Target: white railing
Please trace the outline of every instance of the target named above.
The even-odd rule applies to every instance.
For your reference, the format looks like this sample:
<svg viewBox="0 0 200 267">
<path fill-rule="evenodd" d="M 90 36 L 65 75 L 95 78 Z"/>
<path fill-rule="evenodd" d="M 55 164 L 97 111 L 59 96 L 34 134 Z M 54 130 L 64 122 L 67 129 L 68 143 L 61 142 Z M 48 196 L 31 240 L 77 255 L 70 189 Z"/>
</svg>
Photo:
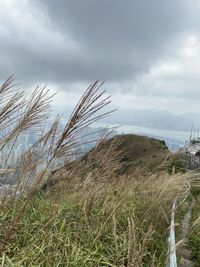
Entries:
<svg viewBox="0 0 200 267">
<path fill-rule="evenodd" d="M 177 267 L 176 249 L 175 234 L 174 224 L 175 218 L 175 211 L 177 198 L 176 197 L 173 203 L 171 215 L 171 223 L 170 228 L 169 245 L 169 254 L 168 263 L 168 267 Z"/>
</svg>

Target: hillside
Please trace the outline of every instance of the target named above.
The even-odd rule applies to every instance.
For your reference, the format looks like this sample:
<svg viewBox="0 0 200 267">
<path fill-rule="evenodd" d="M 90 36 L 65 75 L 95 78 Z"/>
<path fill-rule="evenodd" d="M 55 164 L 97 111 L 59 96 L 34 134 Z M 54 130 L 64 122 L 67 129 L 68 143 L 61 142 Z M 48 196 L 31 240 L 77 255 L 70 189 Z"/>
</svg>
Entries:
<svg viewBox="0 0 200 267">
<path fill-rule="evenodd" d="M 145 175 L 157 168 L 166 158 L 170 153 L 164 141 L 159 140 L 143 136 L 139 136 L 131 134 L 119 135 L 106 140 L 104 140 L 97 144 L 96 147 L 87 153 L 79 160 L 74 161 L 67 164 L 63 167 L 53 172 L 43 187 L 44 188 L 61 182 L 62 183 L 66 181 L 74 183 L 84 182 L 90 175 L 91 179 L 97 180 L 99 176 L 104 180 L 112 180 L 117 178 L 120 176 L 134 175 L 134 173 L 138 173 Z"/>
<path fill-rule="evenodd" d="M 103 93 L 97 92 L 99 88 L 98 83 L 94 83 L 86 91 L 62 130 L 60 130 L 59 115 L 50 127 L 20 157 L 13 166 L 13 177 L 17 178 L 17 184 L 1 195 L 0 204 L 0 218 L 1 222 L 0 233 L 1 242 L 0 249 L 0 266 L 31 266 L 96 267 L 101 266 L 124 267 L 141 266 L 145 267 L 154 266 L 165 267 L 167 258 L 169 223 L 172 203 L 177 196 L 183 196 L 190 188 L 189 174 L 176 173 L 175 162 L 169 160 L 164 162 L 170 167 L 171 173 L 162 163 L 162 168 L 158 168 L 164 159 L 170 159 L 169 152 L 164 142 L 154 139 L 140 136 L 130 135 L 116 136 L 110 139 L 105 138 L 98 141 L 95 147 L 81 158 L 72 162 L 72 155 L 79 145 L 78 141 L 81 133 L 88 125 L 108 114 L 96 115 L 98 111 L 110 103 L 107 97 L 99 100 Z M 25 131 L 32 129 L 40 124 L 45 128 L 48 109 L 49 98 L 44 89 L 34 91 L 30 99 L 24 102 L 24 94 L 8 94 L 9 90 L 13 90 L 11 77 L 1 88 L 0 96 L 9 100 L 1 110 L 3 114 L 7 114 L 2 119 L 4 125 L 8 125 L 12 122 L 14 128 L 7 133 L 1 141 L 1 150 L 5 153 L 7 143 L 11 146 L 9 156 L 18 137 Z M 194 236 L 190 239 L 193 257 L 198 258 L 196 247 L 196 235 L 200 232 L 197 226 Z M 19 118 L 19 124 L 15 124 L 15 116 L 7 116 L 12 113 L 13 109 L 23 116 Z M 62 164 L 65 159 L 65 165 L 52 172 L 56 162 Z M 195 209 L 192 214 L 194 223 L 197 218 Z M 22 100 L 17 103 L 16 96 Z M 45 165 L 41 159 L 47 160 Z M 8 163 L 7 158 L 4 165 Z"/>
<path fill-rule="evenodd" d="M 86 267 L 111 266 L 116 267 L 147 266 L 166 266 L 167 250 L 167 242 L 171 202 L 177 194 L 185 189 L 184 177 L 170 176 L 164 172 L 158 175 L 150 174 L 142 175 L 142 169 L 146 172 L 148 168 L 156 167 L 169 153 L 164 142 L 150 138 L 132 135 L 121 135 L 101 142 L 81 159 L 73 162 L 54 172 L 46 185 L 61 185 L 59 186 L 49 186 L 47 190 L 40 190 L 26 202 L 26 198 L 20 200 L 17 206 L 8 206 L 4 205 L 1 211 L 2 225 L 1 238 L 6 241 L 0 249 L 7 257 L 0 262 L 8 266 L 33 266 L 65 266 L 76 267 L 81 266 Z M 10 224 L 11 213 L 15 224 Z M 132 174 L 139 168 L 136 177 Z M 96 181 L 91 183 L 91 178 Z M 19 251 L 17 254 L 11 251 Z M 23 209 L 26 204 L 26 210 Z M 72 180 L 73 184 L 68 181 Z"/>
<path fill-rule="evenodd" d="M 119 135 L 112 138 L 103 142 L 101 142 L 97 148 L 97 152 L 106 151 L 110 147 L 112 143 L 116 143 L 115 149 L 119 156 L 119 162 L 121 163 L 118 170 L 118 174 L 126 174 L 139 168 L 145 171 L 151 171 L 155 167 L 159 166 L 163 161 L 169 153 L 168 149 L 164 141 L 162 141 L 152 138 L 130 134 L 124 135 Z M 83 157 L 82 161 L 86 164 L 91 155 L 93 151 L 93 149 Z"/>
</svg>

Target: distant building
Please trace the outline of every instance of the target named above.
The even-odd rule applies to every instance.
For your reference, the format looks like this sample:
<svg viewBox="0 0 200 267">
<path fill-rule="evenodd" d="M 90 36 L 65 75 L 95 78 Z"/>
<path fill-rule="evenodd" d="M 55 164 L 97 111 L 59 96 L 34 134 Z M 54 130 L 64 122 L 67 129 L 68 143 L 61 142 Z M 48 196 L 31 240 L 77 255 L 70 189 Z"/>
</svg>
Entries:
<svg viewBox="0 0 200 267">
<path fill-rule="evenodd" d="M 189 142 L 186 143 L 184 148 L 184 152 L 185 152 L 191 155 L 191 156 L 200 158 L 200 144 L 199 129 L 195 130 L 195 128 L 193 132 L 193 126 L 191 129 L 190 139 Z"/>
</svg>

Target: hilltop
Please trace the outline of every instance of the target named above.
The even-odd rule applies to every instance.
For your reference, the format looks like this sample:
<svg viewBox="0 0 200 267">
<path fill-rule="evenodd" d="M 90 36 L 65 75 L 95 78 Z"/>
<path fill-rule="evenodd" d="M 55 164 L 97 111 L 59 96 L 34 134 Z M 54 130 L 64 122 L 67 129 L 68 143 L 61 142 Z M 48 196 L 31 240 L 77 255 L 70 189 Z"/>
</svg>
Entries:
<svg viewBox="0 0 200 267">
<path fill-rule="evenodd" d="M 160 165 L 169 153 L 168 149 L 166 145 L 165 141 L 159 140 L 152 138 L 144 136 L 140 136 L 132 134 L 126 134 L 122 135 L 118 135 L 100 143 L 97 148 L 97 152 L 104 151 L 108 150 L 111 144 L 115 143 L 115 150 L 117 154 L 118 152 L 120 164 L 119 170 L 118 174 L 126 174 L 136 169 L 137 168 L 141 169 L 145 171 L 149 171 L 156 167 Z M 87 162 L 93 152 L 95 148 L 94 148 L 81 159 L 86 165 Z"/>
<path fill-rule="evenodd" d="M 145 175 L 159 167 L 170 153 L 164 141 L 152 138 L 130 134 L 124 134 L 115 136 L 107 140 L 104 140 L 100 142 L 80 159 L 67 164 L 63 167 L 52 172 L 48 180 L 43 187 L 44 188 L 60 182 L 62 183 L 66 181 L 74 183 L 79 183 L 85 180 L 90 176 L 92 179 L 97 180 L 96 176 L 103 176 L 105 180 L 110 181 L 121 176 L 133 175 L 135 172 Z"/>
</svg>

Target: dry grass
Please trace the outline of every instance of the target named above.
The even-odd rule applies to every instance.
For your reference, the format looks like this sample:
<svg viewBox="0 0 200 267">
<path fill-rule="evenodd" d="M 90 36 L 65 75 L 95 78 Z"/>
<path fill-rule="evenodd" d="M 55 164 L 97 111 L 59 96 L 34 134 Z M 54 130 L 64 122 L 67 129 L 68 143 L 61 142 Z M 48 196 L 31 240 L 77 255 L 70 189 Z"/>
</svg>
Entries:
<svg viewBox="0 0 200 267">
<path fill-rule="evenodd" d="M 19 137 L 23 133 L 33 132 L 38 131 L 42 133 L 36 142 L 21 155 L 12 165 L 12 174 L 10 180 L 15 181 L 15 187 L 13 186 L 10 194 L 1 197 L 1 204 L 4 205 L 8 198 L 12 198 L 12 203 L 17 206 L 20 206 L 21 210 L 18 214 L 17 218 L 10 223 L 10 227 L 6 231 L 8 240 L 10 238 L 12 231 L 20 221 L 27 209 L 29 204 L 37 189 L 40 188 L 49 172 L 49 169 L 55 160 L 70 157 L 73 152 L 76 148 L 80 132 L 94 122 L 102 118 L 110 113 L 97 113 L 110 103 L 109 96 L 104 98 L 105 92 L 100 90 L 102 84 L 95 82 L 86 90 L 63 129 L 64 130 L 60 130 L 60 116 L 57 116 L 55 120 L 49 128 L 45 132 L 45 124 L 49 116 L 50 107 L 50 103 L 53 97 L 45 86 L 43 89 L 38 86 L 28 99 L 23 91 L 18 90 L 13 82 L 15 78 L 11 77 L 6 80 L 0 88 L 0 101 L 1 143 L 0 150 L 5 162 L 4 169 L 8 168 L 8 162 Z M 20 200 L 19 196 L 23 196 L 25 193 L 27 197 L 22 206 L 18 205 Z M 41 159 L 46 162 L 39 172 L 37 170 L 38 166 L 41 165 Z M 11 145 L 8 152 L 7 144 Z"/>
<path fill-rule="evenodd" d="M 36 142 L 20 158 L 14 169 L 14 174 L 18 173 L 16 190 L 21 194 L 12 194 L 12 197 L 1 199 L 0 219 L 1 217 L 0 236 L 2 241 L 0 246 L 2 266 L 100 266 L 130 267 L 135 266 L 165 266 L 167 250 L 167 241 L 168 218 L 172 200 L 177 194 L 184 198 L 188 188 L 187 175 L 181 174 L 171 176 L 162 171 L 147 176 L 136 171 L 133 175 L 117 177 L 115 171 L 119 168 L 121 155 L 115 149 L 118 143 L 112 142 L 109 146 L 99 150 L 99 141 L 85 162 L 76 165 L 71 164 L 67 171 L 63 168 L 53 176 L 55 185 L 48 191 L 39 190 L 49 175 L 49 170 L 55 159 L 68 158 L 76 150 L 79 133 L 93 122 L 109 114 L 107 113 L 99 114 L 98 112 L 111 102 L 109 97 L 104 97 L 104 91 L 100 91 L 101 84 L 96 82 L 87 89 L 62 131 L 59 130 L 59 115 L 49 129 L 44 132 Z M 42 126 L 48 115 L 51 98 L 48 90 L 37 88 L 29 99 L 25 99 L 24 93 L 15 91 L 12 84 L 14 79 L 10 77 L 0 88 L 0 98 L 3 103 L 0 107 L 0 120 L 5 133 L 1 143 L 1 151 L 6 148 L 6 144 L 13 142 L 12 150 L 21 133 L 31 130 L 38 130 L 38 125 Z M 46 165 L 38 172 L 34 171 L 40 164 L 41 155 L 46 157 Z M 34 173 L 34 182 L 30 183 Z M 6 130 L 6 121 L 8 124 L 7 132 Z M 106 135 L 101 142 L 107 139 Z M 81 181 L 76 177 L 82 177 Z"/>
<path fill-rule="evenodd" d="M 50 104 L 53 96 L 49 94 L 49 89 L 37 87 L 28 99 L 25 96 L 24 92 L 17 90 L 13 83 L 14 79 L 11 76 L 0 88 L 0 118 L 1 130 L 1 145 L 0 150 L 2 155 L 6 155 L 5 165 L 4 168 L 6 168 L 9 159 L 19 137 L 23 133 L 38 131 L 42 133 L 36 142 L 23 154 L 19 158 L 13 169 L 20 169 L 20 174 L 18 175 L 21 182 L 25 181 L 29 181 L 32 174 L 40 163 L 41 159 L 45 159 L 46 162 L 44 170 L 40 172 L 34 180 L 37 185 L 42 183 L 47 169 L 52 165 L 54 161 L 61 158 L 65 159 L 73 154 L 78 145 L 77 142 L 81 131 L 94 122 L 109 114 L 111 112 L 103 113 L 98 113 L 99 111 L 110 103 L 109 97 L 104 97 L 105 91 L 100 90 L 102 84 L 96 82 L 89 87 L 85 92 L 74 110 L 69 120 L 60 132 L 60 116 L 57 116 L 55 120 L 49 128 L 45 132 L 45 123 L 49 116 Z M 7 149 L 6 144 L 12 144 L 9 153 L 3 153 Z"/>
<path fill-rule="evenodd" d="M 181 177 L 174 176 L 172 177 L 160 174 L 159 177 L 141 177 L 137 180 L 132 177 L 116 182 L 101 182 L 94 180 L 86 185 L 83 183 L 78 187 L 70 188 L 67 184 L 60 186 L 55 186 L 50 190 L 46 192 L 39 192 L 33 196 L 27 208 L 8 240 L 2 227 L 8 227 L 8 223 L 16 218 L 26 199 L 21 199 L 18 207 L 10 207 L 9 203 L 1 211 L 2 224 L 1 229 L 2 250 L 3 256 L 1 260 L 7 264 L 10 262 L 15 266 L 51 266 L 99 266 L 165 266 L 165 262 L 167 254 L 168 223 L 172 199 L 177 193 L 181 193 L 186 189 L 184 183 L 181 184 Z M 170 178 L 168 182 L 166 184 L 166 178 Z M 182 181 L 184 177 L 182 174 Z"/>
</svg>

